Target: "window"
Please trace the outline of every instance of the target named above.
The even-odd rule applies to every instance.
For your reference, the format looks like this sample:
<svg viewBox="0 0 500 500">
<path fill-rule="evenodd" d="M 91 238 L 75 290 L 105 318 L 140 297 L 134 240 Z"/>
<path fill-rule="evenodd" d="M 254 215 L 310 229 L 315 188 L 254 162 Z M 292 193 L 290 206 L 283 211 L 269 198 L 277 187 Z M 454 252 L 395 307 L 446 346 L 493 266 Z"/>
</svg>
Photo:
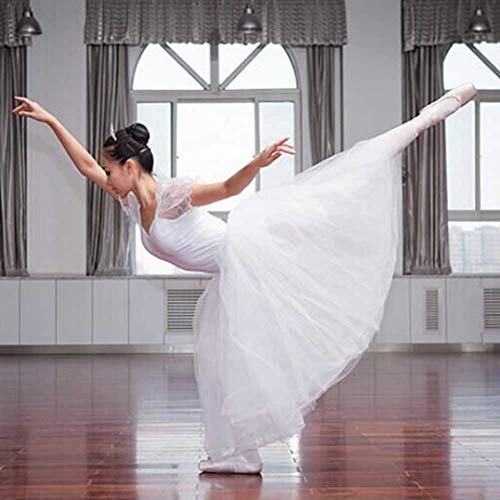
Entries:
<svg viewBox="0 0 500 500">
<path fill-rule="evenodd" d="M 199 178 L 201 182 L 214 182 L 224 180 L 250 161 L 253 156 L 268 144 L 284 136 L 289 136 L 292 144 L 299 150 L 300 97 L 294 60 L 288 50 L 276 44 L 151 44 L 144 48 L 138 59 L 132 79 L 132 96 L 137 120 L 146 124 L 151 134 L 150 144 L 155 157 L 155 170 L 169 177 L 188 175 Z M 284 155 L 270 167 L 262 170 L 254 181 L 239 195 L 205 207 L 216 215 L 225 218 L 238 201 L 261 189 L 265 189 L 289 180 L 302 168 L 297 156 Z M 143 247 L 138 226 L 135 232 L 135 273 L 140 274 L 191 274 L 150 255 Z"/>
<path fill-rule="evenodd" d="M 444 64 L 444 78 L 445 88 L 450 89 L 470 79 L 478 89 L 478 97 L 446 120 L 446 141 L 450 251 L 451 266 L 454 273 L 500 273 L 500 69 L 500 44 L 479 43 L 474 45 L 466 44 L 456 44 L 452 46 L 446 57 Z"/>
</svg>

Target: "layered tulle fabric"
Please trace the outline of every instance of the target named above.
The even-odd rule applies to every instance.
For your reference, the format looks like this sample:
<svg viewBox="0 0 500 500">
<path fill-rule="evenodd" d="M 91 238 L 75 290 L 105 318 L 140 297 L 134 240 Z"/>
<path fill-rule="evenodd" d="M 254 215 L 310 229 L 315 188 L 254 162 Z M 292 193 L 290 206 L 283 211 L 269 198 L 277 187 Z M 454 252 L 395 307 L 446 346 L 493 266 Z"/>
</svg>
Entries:
<svg viewBox="0 0 500 500">
<path fill-rule="evenodd" d="M 304 416 L 313 408 L 318 397 L 352 370 L 369 345 L 380 324 L 395 265 L 398 239 L 397 207 L 400 194 L 399 169 L 396 157 L 374 154 L 373 142 L 364 141 L 345 152 L 325 160 L 297 176 L 291 183 L 259 193 L 241 202 L 232 210 L 216 258 L 220 272 L 215 274 L 198 303 L 195 314 L 195 366 L 205 425 L 205 449 L 214 458 L 287 438 L 299 432 L 304 426 Z"/>
</svg>

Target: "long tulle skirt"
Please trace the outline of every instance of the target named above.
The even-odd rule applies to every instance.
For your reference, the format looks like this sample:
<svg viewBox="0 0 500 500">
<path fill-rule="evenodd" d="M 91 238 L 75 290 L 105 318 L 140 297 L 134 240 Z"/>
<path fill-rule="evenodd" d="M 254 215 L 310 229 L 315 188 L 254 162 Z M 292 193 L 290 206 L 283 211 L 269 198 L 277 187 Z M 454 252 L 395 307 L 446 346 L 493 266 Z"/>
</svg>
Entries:
<svg viewBox="0 0 500 500">
<path fill-rule="evenodd" d="M 401 187 L 399 163 L 396 156 L 373 155 L 369 140 L 358 143 L 349 150 L 326 159 L 296 176 L 292 182 L 254 195 L 238 204 L 230 214 L 225 238 L 219 256 L 220 273 L 213 276 L 198 303 L 194 319 L 195 341 L 195 371 L 202 405 L 206 452 L 215 458 L 282 440 L 300 432 L 304 425 L 304 416 L 314 408 L 317 400 L 327 389 L 347 375 L 357 364 L 379 327 L 394 270 L 399 236 L 397 212 Z"/>
</svg>

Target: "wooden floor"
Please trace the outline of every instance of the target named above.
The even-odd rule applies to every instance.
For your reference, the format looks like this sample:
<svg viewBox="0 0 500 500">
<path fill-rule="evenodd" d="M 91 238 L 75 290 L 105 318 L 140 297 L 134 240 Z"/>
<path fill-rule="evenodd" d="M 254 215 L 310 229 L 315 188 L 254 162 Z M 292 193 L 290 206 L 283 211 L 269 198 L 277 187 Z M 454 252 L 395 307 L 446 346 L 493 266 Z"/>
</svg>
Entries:
<svg viewBox="0 0 500 500">
<path fill-rule="evenodd" d="M 307 425 L 302 435 L 262 449 L 264 468 L 261 476 L 198 474 L 196 463 L 203 456 L 199 401 L 193 371 L 191 355 L 0 355 L 0 498 L 71 499 L 75 498 L 142 499 L 225 499 L 367 498 L 372 499 L 413 498 L 500 499 L 500 354 L 381 354 L 369 353 L 347 379 L 323 396 L 314 412 L 307 417 Z"/>
</svg>

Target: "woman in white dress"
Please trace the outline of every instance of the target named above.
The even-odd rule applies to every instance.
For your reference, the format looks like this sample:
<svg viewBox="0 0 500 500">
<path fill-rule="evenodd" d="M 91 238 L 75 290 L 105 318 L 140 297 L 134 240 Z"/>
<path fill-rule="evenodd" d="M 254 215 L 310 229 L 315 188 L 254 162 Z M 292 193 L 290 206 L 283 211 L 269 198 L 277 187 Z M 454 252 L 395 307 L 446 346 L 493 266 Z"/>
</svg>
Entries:
<svg viewBox="0 0 500 500">
<path fill-rule="evenodd" d="M 149 134 L 145 126 L 137 123 L 118 131 L 106 140 L 100 164 L 90 155 L 53 115 L 23 96 L 13 113 L 48 124 L 79 171 L 115 198 L 140 227 L 142 240 L 147 251 L 184 269 L 213 274 L 196 307 L 194 322 L 195 346 L 195 373 L 200 395 L 205 432 L 204 447 L 209 457 L 198 464 L 201 472 L 259 473 L 263 467 L 257 448 L 299 433 L 304 426 L 304 416 L 315 407 L 316 399 L 353 369 L 378 330 L 394 269 L 398 239 L 397 207 L 400 191 L 396 158 L 417 136 L 473 99 L 477 92 L 472 84 L 463 84 L 424 108 L 417 117 L 379 136 L 362 142 L 305 170 L 288 183 L 255 194 L 237 204 L 225 223 L 200 207 L 237 194 L 249 184 L 260 169 L 270 165 L 283 154 L 295 154 L 285 138 L 269 146 L 226 181 L 202 185 L 189 178 L 162 178 L 153 173 L 153 157 L 148 145 Z"/>
</svg>

